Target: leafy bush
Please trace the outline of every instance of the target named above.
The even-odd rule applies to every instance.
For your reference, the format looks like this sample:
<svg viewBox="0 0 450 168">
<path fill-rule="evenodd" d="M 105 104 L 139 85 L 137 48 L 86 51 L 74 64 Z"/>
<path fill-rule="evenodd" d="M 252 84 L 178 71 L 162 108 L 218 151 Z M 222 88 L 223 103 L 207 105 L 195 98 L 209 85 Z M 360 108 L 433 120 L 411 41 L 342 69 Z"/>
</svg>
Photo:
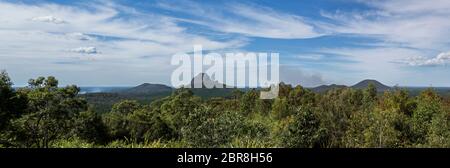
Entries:
<svg viewBox="0 0 450 168">
<path fill-rule="evenodd" d="M 307 106 L 296 109 L 296 113 L 293 117 L 293 121 L 288 125 L 287 129 L 282 136 L 283 136 L 282 140 L 286 147 L 305 148 L 318 147 L 322 146 L 325 141 L 324 138 L 326 134 L 326 130 L 322 127 L 318 116 L 314 113 L 312 108 Z"/>
<path fill-rule="evenodd" d="M 183 139 L 184 139 L 194 147 L 218 147 L 223 144 L 230 142 L 233 138 L 238 137 L 243 131 L 244 126 L 242 121 L 244 120 L 242 116 L 236 112 L 232 112 L 226 111 L 222 113 L 215 112 L 208 107 L 203 107 L 195 109 L 183 122 L 186 124 L 182 127 L 181 131 Z"/>
</svg>

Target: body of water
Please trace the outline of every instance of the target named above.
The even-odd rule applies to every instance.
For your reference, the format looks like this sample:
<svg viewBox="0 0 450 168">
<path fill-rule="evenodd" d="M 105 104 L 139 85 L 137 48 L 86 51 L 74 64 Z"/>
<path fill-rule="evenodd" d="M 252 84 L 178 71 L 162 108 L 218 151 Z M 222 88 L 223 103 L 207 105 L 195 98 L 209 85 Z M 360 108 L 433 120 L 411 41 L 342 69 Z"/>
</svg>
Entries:
<svg viewBox="0 0 450 168">
<path fill-rule="evenodd" d="M 80 94 L 93 93 L 97 93 L 104 92 L 108 93 L 113 92 L 119 92 L 123 90 L 125 90 L 130 88 L 132 87 L 80 87 Z"/>
</svg>

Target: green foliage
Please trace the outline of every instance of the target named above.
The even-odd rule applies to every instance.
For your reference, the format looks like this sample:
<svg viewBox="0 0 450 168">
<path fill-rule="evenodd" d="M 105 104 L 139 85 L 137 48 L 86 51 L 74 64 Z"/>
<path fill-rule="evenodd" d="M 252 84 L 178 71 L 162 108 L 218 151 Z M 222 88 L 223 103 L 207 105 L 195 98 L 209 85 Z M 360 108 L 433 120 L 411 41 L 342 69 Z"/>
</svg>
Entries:
<svg viewBox="0 0 450 168">
<path fill-rule="evenodd" d="M 264 99 L 257 99 L 255 110 L 261 114 L 263 114 L 267 116 L 270 115 L 272 108 L 273 101 Z"/>
<path fill-rule="evenodd" d="M 108 134 L 106 125 L 102 122 L 102 118 L 96 113 L 92 111 L 87 111 L 83 112 L 80 112 L 76 118 L 72 128 L 74 136 L 79 138 L 76 140 L 83 140 L 89 142 L 98 143 L 102 144 L 106 142 L 107 142 L 109 136 Z"/>
<path fill-rule="evenodd" d="M 257 100 L 259 99 L 259 95 L 257 91 L 253 89 L 245 93 L 242 97 L 240 101 L 240 111 L 247 115 L 253 113 L 255 109 Z"/>
<path fill-rule="evenodd" d="M 172 96 L 167 99 L 161 105 L 160 112 L 162 121 L 167 124 L 170 129 L 172 129 L 177 137 L 179 137 L 181 128 L 185 122 L 182 120 L 189 116 L 189 113 L 194 111 L 194 109 L 198 108 L 200 103 L 200 98 L 194 97 L 191 91 L 183 88 L 174 92 Z"/>
<path fill-rule="evenodd" d="M 141 108 L 140 104 L 136 101 L 132 100 L 125 100 L 113 105 L 111 112 L 112 113 L 114 113 L 126 115 L 131 113 Z"/>
<path fill-rule="evenodd" d="M 289 94 L 288 99 L 287 98 L 289 106 L 294 107 L 305 106 L 312 106 L 316 104 L 315 95 L 313 92 L 300 86 L 296 86 Z"/>
<path fill-rule="evenodd" d="M 134 101 L 125 100 L 114 105 L 111 112 L 104 116 L 104 122 L 108 127 L 109 133 L 112 139 L 132 139 L 137 142 L 141 142 L 144 140 L 170 139 L 174 136 L 174 132 L 166 123 L 161 120 L 159 113 L 151 111 L 153 110 L 146 106 L 141 106 L 138 102 Z"/>
<path fill-rule="evenodd" d="M 201 107 L 196 109 L 184 120 L 185 126 L 182 127 L 181 131 L 183 139 L 190 143 L 193 147 L 218 147 L 223 144 L 229 143 L 232 139 L 239 136 L 243 132 L 244 126 L 243 120 L 244 120 L 243 116 L 235 112 L 231 112 L 227 111 L 219 113 L 217 111 L 213 111 L 210 107 Z"/>
<path fill-rule="evenodd" d="M 401 143 L 400 139 L 401 133 L 396 126 L 402 122 L 401 114 L 393 111 L 384 111 L 376 110 L 370 114 L 369 118 L 370 124 L 369 122 L 369 127 L 362 132 L 364 136 L 365 143 L 364 147 L 379 147 L 383 148 L 390 147 L 390 148 L 395 147 L 400 147 Z"/>
<path fill-rule="evenodd" d="M 304 106 L 296 109 L 296 113 L 293 117 L 293 121 L 289 124 L 283 136 L 283 143 L 287 146 L 285 147 L 303 148 L 322 147 L 325 141 L 326 133 L 325 128 L 321 127 L 320 119 L 318 117 L 313 111 L 312 107 Z"/>
<path fill-rule="evenodd" d="M 141 108 L 141 106 L 137 101 L 125 100 L 124 100 L 113 105 L 113 106 L 110 113 L 106 114 L 103 118 L 105 123 L 108 127 L 108 131 L 112 139 L 121 139 L 126 138 L 131 136 L 130 132 L 128 128 L 130 124 L 130 120 L 128 119 L 128 115 L 133 114 L 133 113 Z"/>
<path fill-rule="evenodd" d="M 412 115 L 412 126 L 414 133 L 415 138 L 415 142 L 420 145 L 426 143 L 426 138 L 428 133 L 431 128 L 433 117 L 437 120 L 441 120 L 445 121 L 442 116 L 447 115 L 443 109 L 440 97 L 433 91 L 433 90 L 429 89 L 422 92 L 417 98 L 417 107 Z M 437 125 L 437 123 L 434 124 Z M 438 130 L 433 130 L 436 131 Z"/>
<path fill-rule="evenodd" d="M 272 106 L 272 116 L 276 118 L 277 119 L 282 119 L 291 115 L 293 115 L 289 112 L 291 112 L 290 107 L 289 108 L 287 98 L 276 98 Z"/>
<path fill-rule="evenodd" d="M 444 147 L 449 148 L 450 146 L 450 131 L 449 133 L 450 127 L 449 116 L 444 113 L 439 113 L 434 116 L 431 122 L 427 135 L 426 139 L 427 143 L 425 146 L 432 147 L 438 147 L 442 148 Z"/>
<path fill-rule="evenodd" d="M 6 71 L 0 71 L 0 132 L 4 131 L 8 127 L 10 126 L 10 120 L 18 117 L 24 113 L 26 108 L 26 97 L 20 94 L 17 94 L 12 87 L 12 83 Z"/>
<path fill-rule="evenodd" d="M 150 141 L 145 141 L 141 143 L 134 142 L 129 140 L 116 140 L 114 141 L 113 141 L 107 145 L 103 146 L 99 146 L 99 147 L 104 148 L 172 148 L 191 147 L 183 141 L 166 141 L 164 142 L 160 140 Z"/>
<path fill-rule="evenodd" d="M 321 120 L 322 124 L 329 133 L 327 136 L 329 138 L 327 146 L 330 147 L 341 147 L 346 146 L 345 141 L 346 132 L 348 131 L 351 120 L 351 116 L 358 112 L 366 110 L 362 104 L 363 92 L 357 90 L 349 89 L 334 89 L 329 91 L 323 95 L 321 95 L 319 103 L 318 102 L 317 113 Z"/>
<path fill-rule="evenodd" d="M 271 148 L 276 147 L 273 141 L 272 141 L 268 139 L 253 138 L 248 136 L 242 136 L 244 137 L 239 137 L 235 138 L 229 143 L 223 146 L 223 147 L 230 148 Z"/>
<path fill-rule="evenodd" d="M 372 83 L 369 83 L 368 87 L 364 90 L 363 101 L 365 103 L 371 103 L 376 101 L 377 99 L 377 90 L 374 83 L 370 82 Z"/>
<path fill-rule="evenodd" d="M 372 123 L 371 114 L 372 111 L 357 111 L 350 116 L 348 128 L 345 133 L 345 136 L 343 140 L 344 147 L 356 147 L 360 148 L 365 147 L 366 143 L 366 138 L 363 132 L 370 127 Z"/>
<path fill-rule="evenodd" d="M 380 107 L 383 109 L 396 111 L 403 114 L 410 116 L 412 115 L 413 111 L 416 107 L 416 103 L 417 104 L 414 100 L 410 99 L 408 91 L 407 91 L 403 89 L 397 89 L 393 91 L 387 91 L 383 96 L 383 102 Z"/>
<path fill-rule="evenodd" d="M 95 144 L 94 143 L 83 140 L 76 137 L 72 138 L 66 139 L 59 139 L 52 143 L 51 148 L 94 148 L 95 146 Z"/>
<path fill-rule="evenodd" d="M 28 106 L 24 115 L 12 122 L 14 134 L 14 139 L 18 142 L 20 146 L 33 147 L 49 147 L 53 141 L 63 137 L 69 132 L 72 127 L 74 122 L 73 118 L 83 111 L 87 110 L 87 105 L 85 101 L 76 97 L 80 89 L 75 86 L 69 86 L 62 88 L 58 88 L 58 81 L 53 77 L 44 78 L 43 76 L 38 78 L 29 80 L 29 87 L 21 90 L 21 94 L 27 95 L 28 101 Z"/>
<path fill-rule="evenodd" d="M 356 147 L 360 148 L 369 147 L 450 147 L 450 97 L 439 97 L 435 90 L 428 89 L 418 95 L 398 88 L 378 94 L 374 83 L 363 89 L 339 88 L 318 94 L 300 86 L 293 87 L 281 82 L 279 97 L 273 100 L 259 100 L 259 89 L 227 91 L 231 96 L 202 99 L 193 95 L 193 91 L 205 93 L 211 90 L 177 89 L 169 96 L 156 100 L 141 101 L 129 100 L 122 97 L 110 101 L 107 112 L 97 110 L 92 103 L 88 105 L 84 99 L 90 97 L 78 95 L 79 88 L 75 86 L 58 87 L 58 80 L 53 77 L 30 79 L 28 87 L 13 90 L 11 80 L 6 72 L 2 71 L 0 77 L 0 147 L 105 148 L 138 148 L 225 147 L 263 148 L 274 147 Z"/>
<path fill-rule="evenodd" d="M 162 121 L 158 113 L 152 113 L 147 107 L 142 109 L 138 110 L 133 113 L 128 115 L 127 118 L 129 122 L 128 129 L 131 138 L 139 142 L 151 140 L 157 140 L 159 139 L 168 140 L 172 139 L 175 135 L 174 134 L 174 130 L 170 129 L 168 125 Z"/>
</svg>

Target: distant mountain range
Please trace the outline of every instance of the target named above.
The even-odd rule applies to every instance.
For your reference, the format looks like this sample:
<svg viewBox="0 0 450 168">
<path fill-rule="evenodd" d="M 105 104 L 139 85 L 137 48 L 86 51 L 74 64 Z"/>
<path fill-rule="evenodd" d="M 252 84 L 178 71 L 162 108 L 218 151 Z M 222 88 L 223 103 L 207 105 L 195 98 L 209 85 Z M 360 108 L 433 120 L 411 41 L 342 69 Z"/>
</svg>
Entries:
<svg viewBox="0 0 450 168">
<path fill-rule="evenodd" d="M 143 83 L 145 84 L 138 85 L 138 86 L 123 90 L 122 90 L 118 93 L 127 94 L 150 94 L 166 92 L 172 92 L 174 88 L 161 84 L 157 84 Z"/>
<path fill-rule="evenodd" d="M 334 89 L 346 88 L 348 86 L 342 85 L 330 84 L 332 85 L 323 85 L 316 87 L 310 89 L 315 92 L 321 92 L 319 93 L 325 92 L 329 90 Z"/>
<path fill-rule="evenodd" d="M 82 87 L 80 96 L 85 98 L 89 103 L 94 105 L 96 111 L 105 112 L 110 109 L 113 104 L 122 100 L 136 100 L 143 103 L 147 103 L 157 99 L 169 96 L 173 92 L 175 88 L 161 84 L 155 84 L 145 83 L 135 87 Z M 196 82 L 202 82 L 202 88 L 190 88 L 195 95 L 203 98 L 220 97 L 232 97 L 232 91 L 236 88 L 226 88 L 225 85 L 213 80 L 206 74 L 202 73 L 193 78 L 190 83 L 190 86 L 195 86 Z M 382 92 L 391 89 L 391 87 L 385 85 L 375 80 L 371 80 L 364 80 L 352 86 L 338 85 L 334 84 L 330 85 L 323 85 L 309 89 L 317 93 L 324 93 L 330 89 L 345 88 L 349 88 L 362 89 L 367 88 L 370 83 L 374 84 L 378 92 Z M 411 95 L 417 95 L 427 87 L 403 87 L 409 90 Z M 446 95 L 450 96 L 450 88 L 434 88 L 442 95 Z M 225 88 L 208 88 L 204 85 L 223 85 Z M 240 88 L 240 90 L 245 91 L 250 88 Z"/>
<path fill-rule="evenodd" d="M 233 89 L 235 88 L 226 88 L 226 85 L 213 80 L 205 73 L 201 73 L 196 76 L 191 80 L 190 84 L 185 86 L 187 88 L 191 88 L 192 91 L 202 97 L 212 97 L 208 95 L 220 96 L 223 97 L 230 96 Z M 125 95 L 133 94 L 147 95 L 164 94 L 166 95 L 171 93 L 175 89 L 169 86 L 161 84 L 155 84 L 145 83 L 138 86 L 129 88 L 113 89 L 103 91 L 108 93 L 127 94 Z M 373 83 L 378 91 L 381 92 L 391 89 L 391 87 L 387 86 L 376 80 L 368 79 L 360 82 L 352 86 L 340 85 L 335 84 L 327 85 L 323 85 L 316 87 L 310 89 L 315 92 L 322 93 L 327 91 L 331 89 L 346 88 L 362 89 L 367 88 L 370 83 Z M 217 86 L 222 84 L 223 88 L 209 88 L 205 86 Z M 93 92 L 88 92 L 96 89 L 88 88 L 90 89 L 85 91 L 88 93 L 95 93 Z M 201 86 L 201 88 L 194 88 L 194 86 Z M 98 91 L 94 92 L 98 94 Z"/>
<path fill-rule="evenodd" d="M 190 84 L 185 86 L 187 88 L 191 88 L 191 89 L 195 95 L 205 98 L 214 97 L 226 97 L 231 96 L 232 91 L 235 88 L 226 88 L 226 85 L 214 80 L 212 80 L 210 76 L 204 73 L 200 73 L 191 80 Z M 166 95 L 170 95 L 174 88 L 161 84 L 155 84 L 145 83 L 138 86 L 127 89 L 120 90 L 114 93 L 129 95 L 137 94 L 138 95 L 159 95 L 161 94 Z M 347 88 L 362 89 L 367 88 L 370 83 L 373 83 L 378 91 L 381 92 L 391 89 L 391 87 L 385 85 L 378 81 L 370 79 L 366 79 L 352 86 L 338 85 L 334 84 L 330 85 L 323 85 L 316 87 L 310 89 L 315 92 L 320 93 L 326 92 L 331 89 L 342 88 Z M 210 88 L 206 86 L 218 86 L 220 85 L 224 86 L 221 88 Z M 200 87 L 202 88 L 195 88 L 194 86 Z"/>
<path fill-rule="evenodd" d="M 312 91 L 322 93 L 332 89 L 344 88 L 351 87 L 349 88 L 359 89 L 363 89 L 368 87 L 370 83 L 374 84 L 378 92 L 383 92 L 387 90 L 391 89 L 391 87 L 385 85 L 378 81 L 370 79 L 366 79 L 352 86 L 340 85 L 333 84 L 331 85 L 322 85 L 317 87 L 311 88 Z"/>
</svg>

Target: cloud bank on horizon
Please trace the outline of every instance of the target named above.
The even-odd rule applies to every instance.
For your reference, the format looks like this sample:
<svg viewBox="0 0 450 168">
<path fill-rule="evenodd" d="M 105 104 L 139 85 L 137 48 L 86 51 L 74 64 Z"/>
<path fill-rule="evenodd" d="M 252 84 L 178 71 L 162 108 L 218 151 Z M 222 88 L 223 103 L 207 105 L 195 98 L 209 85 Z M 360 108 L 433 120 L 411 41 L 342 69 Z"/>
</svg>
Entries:
<svg viewBox="0 0 450 168">
<path fill-rule="evenodd" d="M 367 78 L 376 79 L 389 85 L 430 86 L 450 86 L 450 37 L 450 0 L 438 0 L 424 1 L 420 0 L 364 1 L 357 0 L 345 1 L 283 1 L 279 3 L 267 0 L 257 1 L 164 1 L 160 0 L 142 1 L 123 0 L 117 1 L 34 1 L 25 0 L 19 1 L 0 0 L 0 69 L 7 69 L 16 85 L 24 85 L 29 78 L 45 75 L 53 75 L 60 79 L 62 84 L 95 85 L 135 85 L 145 82 L 162 83 L 169 84 L 171 71 L 176 67 L 169 66 L 172 54 L 183 52 L 192 52 L 194 44 L 202 44 L 204 50 L 222 53 L 229 51 L 254 52 L 280 52 L 281 78 L 290 83 L 311 86 L 333 83 L 350 85 Z"/>
</svg>

